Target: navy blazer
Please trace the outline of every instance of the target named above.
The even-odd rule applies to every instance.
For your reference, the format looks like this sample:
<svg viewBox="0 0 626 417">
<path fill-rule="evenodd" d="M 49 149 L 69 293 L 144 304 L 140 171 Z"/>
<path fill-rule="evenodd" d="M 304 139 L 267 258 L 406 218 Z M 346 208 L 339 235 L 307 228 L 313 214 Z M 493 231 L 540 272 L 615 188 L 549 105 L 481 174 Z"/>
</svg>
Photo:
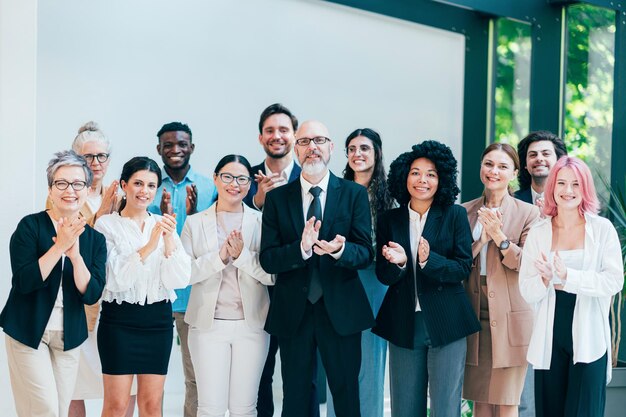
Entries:
<svg viewBox="0 0 626 417">
<path fill-rule="evenodd" d="M 528 188 L 523 190 L 519 190 L 514 193 L 514 197 L 520 200 L 530 204 L 533 204 L 531 187 Z"/>
<path fill-rule="evenodd" d="M 247 205 L 252 208 L 256 208 L 253 203 L 253 198 L 256 194 L 258 190 L 258 183 L 254 179 L 254 174 L 258 173 L 259 169 L 264 175 L 266 173 L 265 168 L 265 163 L 263 162 L 251 168 L 251 172 L 253 179 L 250 184 L 250 188 L 248 193 L 243 201 Z M 289 178 L 287 183 L 290 183 L 299 178 L 301 171 L 301 167 L 295 162 Z"/>
<path fill-rule="evenodd" d="M 415 266 L 410 245 L 410 232 L 409 213 L 406 206 L 386 211 L 379 219 L 377 229 L 377 248 L 376 271 L 378 280 L 389 287 L 378 314 L 373 332 L 396 345 L 405 348 L 414 348 L 415 295 L 416 289 L 425 324 L 433 347 L 442 346 L 476 332 L 481 328 L 464 289 L 464 281 L 469 277 L 472 263 L 472 237 L 466 210 L 457 204 L 447 207 L 431 206 L 422 235 L 430 244 L 430 254 L 424 269 Z M 388 245 L 389 241 L 396 242 L 404 248 L 408 258 L 407 265 L 403 269 L 389 262 L 382 254 L 382 245 Z"/>
<path fill-rule="evenodd" d="M 46 211 L 25 216 L 19 223 L 10 240 L 10 252 L 12 272 L 12 285 L 7 302 L 0 316 L 0 325 L 9 336 L 27 346 L 37 349 L 49 320 L 62 280 L 63 300 L 63 313 L 64 351 L 78 347 L 87 337 L 87 326 L 84 308 L 85 304 L 91 305 L 99 300 L 106 282 L 105 267 L 107 254 L 105 237 L 87 225 L 79 238 L 80 252 L 87 267 L 91 274 L 91 278 L 84 294 L 80 294 L 74 283 L 73 268 L 70 259 L 66 258 L 64 270 L 60 259 L 45 281 L 43 280 L 38 261 L 53 245 L 52 237 L 56 235 L 54 225 Z"/>
<path fill-rule="evenodd" d="M 309 268 L 319 268 L 324 304 L 333 327 L 341 335 L 350 335 L 374 326 L 374 317 L 357 271 L 366 267 L 372 262 L 374 256 L 371 240 L 371 219 L 367 190 L 362 186 L 351 181 L 340 179 L 331 173 L 319 238 L 330 241 L 338 234 L 346 238 L 344 250 L 338 261 L 329 255 L 320 256 L 314 255 L 305 262 L 301 253 L 301 237 L 305 222 L 304 218 L 301 185 L 297 180 L 268 192 L 264 207 L 260 259 L 261 265 L 267 272 L 277 275 L 265 328 L 268 333 L 282 337 L 289 337 L 295 333 L 302 320 L 306 306 L 310 279 Z"/>
</svg>

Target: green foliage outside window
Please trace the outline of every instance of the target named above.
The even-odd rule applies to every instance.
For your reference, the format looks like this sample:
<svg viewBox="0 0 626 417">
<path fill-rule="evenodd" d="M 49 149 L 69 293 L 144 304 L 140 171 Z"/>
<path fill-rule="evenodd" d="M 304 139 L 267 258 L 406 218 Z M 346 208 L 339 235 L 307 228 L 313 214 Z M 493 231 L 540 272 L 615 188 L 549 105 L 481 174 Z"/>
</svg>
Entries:
<svg viewBox="0 0 626 417">
<path fill-rule="evenodd" d="M 610 174 L 611 142 L 613 115 L 613 86 L 615 27 L 615 11 L 586 4 L 577 4 L 567 8 L 566 59 L 566 68 L 564 120 L 564 138 L 570 154 L 582 158 L 596 171 L 608 178 Z M 495 64 L 495 124 L 494 137 L 496 142 L 505 142 L 515 146 L 529 131 L 529 107 L 531 39 L 531 30 L 529 25 L 500 17 L 495 24 L 497 42 Z"/>
</svg>

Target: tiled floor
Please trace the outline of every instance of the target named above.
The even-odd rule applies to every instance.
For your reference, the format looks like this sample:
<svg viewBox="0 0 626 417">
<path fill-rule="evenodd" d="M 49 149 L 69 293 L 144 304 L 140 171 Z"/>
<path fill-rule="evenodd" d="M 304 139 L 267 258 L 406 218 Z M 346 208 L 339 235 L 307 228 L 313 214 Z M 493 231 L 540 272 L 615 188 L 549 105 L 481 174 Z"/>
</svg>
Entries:
<svg viewBox="0 0 626 417">
<path fill-rule="evenodd" d="M 165 386 L 164 409 L 163 417 L 182 417 L 182 407 L 184 400 L 184 381 L 180 356 L 180 347 L 174 344 Z M 274 382 L 275 405 L 276 407 L 275 416 L 280 416 L 282 400 L 282 381 L 280 377 L 279 358 L 277 358 L 277 364 Z M 89 400 L 86 403 L 88 417 L 96 417 L 100 416 L 102 401 L 98 400 Z M 388 381 L 387 375 L 385 390 L 385 417 L 390 416 Z M 326 417 L 326 404 L 321 404 L 320 409 L 321 417 Z M 137 410 L 134 416 L 138 415 Z"/>
</svg>

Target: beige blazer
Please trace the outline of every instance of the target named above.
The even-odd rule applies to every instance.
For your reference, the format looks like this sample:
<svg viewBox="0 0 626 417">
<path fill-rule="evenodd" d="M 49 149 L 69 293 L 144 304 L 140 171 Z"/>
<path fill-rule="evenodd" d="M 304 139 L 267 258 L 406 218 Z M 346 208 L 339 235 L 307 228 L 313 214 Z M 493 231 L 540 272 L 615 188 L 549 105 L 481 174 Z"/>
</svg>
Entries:
<svg viewBox="0 0 626 417">
<path fill-rule="evenodd" d="M 493 367 L 498 368 L 525 365 L 528 346 L 533 327 L 533 311 L 519 293 L 518 274 L 521 263 L 522 248 L 531 225 L 540 218 L 540 213 L 537 207 L 506 195 L 500 208 L 503 215 L 503 232 L 511 242 L 505 257 L 493 241 L 488 242 L 487 255 L 487 294 L 489 305 L 489 321 L 492 337 L 492 353 Z M 480 314 L 480 252 L 474 259 L 466 291 L 477 316 Z M 467 338 L 468 345 L 466 361 L 468 365 L 478 365 L 479 332 Z M 472 231 L 477 221 L 477 210 L 483 206 L 483 197 L 462 204 L 467 209 L 469 221 Z M 474 241 L 473 246 L 479 243 Z"/>
<path fill-rule="evenodd" d="M 184 321 L 194 327 L 205 330 L 211 329 L 222 278 L 222 271 L 226 266 L 219 257 L 217 231 L 216 202 L 207 209 L 191 216 L 187 217 L 181 236 L 183 246 L 192 259 L 191 291 Z M 275 277 L 265 272 L 260 265 L 259 256 L 261 237 L 261 213 L 244 205 L 242 232 L 244 247 L 241 254 L 232 264 L 239 269 L 238 278 L 246 324 L 251 328 L 263 329 L 269 308 L 269 297 L 266 285 L 274 285 Z"/>
</svg>

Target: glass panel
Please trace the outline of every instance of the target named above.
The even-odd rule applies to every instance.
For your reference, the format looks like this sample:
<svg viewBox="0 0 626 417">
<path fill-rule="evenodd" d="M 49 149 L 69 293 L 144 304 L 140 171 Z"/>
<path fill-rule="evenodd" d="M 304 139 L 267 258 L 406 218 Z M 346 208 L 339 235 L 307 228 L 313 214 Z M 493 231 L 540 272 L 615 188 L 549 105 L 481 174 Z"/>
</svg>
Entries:
<svg viewBox="0 0 626 417">
<path fill-rule="evenodd" d="M 587 162 L 594 175 L 598 174 L 610 181 L 610 165 L 613 117 L 613 108 L 615 28 L 615 11 L 585 4 L 578 4 L 567 8 L 567 69 L 565 93 L 565 107 L 564 138 L 570 154 L 579 157 Z M 601 194 L 604 190 L 601 181 L 596 181 L 596 186 Z"/>
<path fill-rule="evenodd" d="M 495 125 L 494 138 L 496 142 L 504 142 L 515 146 L 528 133 L 529 125 L 530 60 L 531 56 L 531 29 L 530 25 L 504 18 L 496 19 L 496 30 L 497 38 L 495 72 L 496 76 L 495 83 Z"/>
</svg>

